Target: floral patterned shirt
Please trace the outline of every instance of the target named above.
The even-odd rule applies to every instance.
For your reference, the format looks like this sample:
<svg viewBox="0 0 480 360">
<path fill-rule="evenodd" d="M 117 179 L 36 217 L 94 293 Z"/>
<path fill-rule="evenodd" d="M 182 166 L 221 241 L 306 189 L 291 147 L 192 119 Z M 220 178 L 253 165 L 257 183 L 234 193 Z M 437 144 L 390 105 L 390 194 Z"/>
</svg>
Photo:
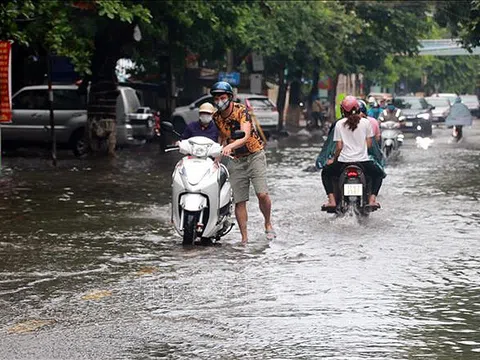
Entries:
<svg viewBox="0 0 480 360">
<path fill-rule="evenodd" d="M 232 112 L 225 118 L 221 117 L 219 110 L 212 116 L 219 131 L 221 139 L 226 141 L 227 145 L 235 141 L 235 140 L 231 138 L 232 133 L 237 130 L 241 130 L 241 125 L 246 122 L 250 122 L 252 124 L 250 137 L 248 139 L 245 145 L 233 151 L 232 156 L 237 157 L 241 157 L 255 153 L 263 149 L 264 148 L 264 144 L 259 135 L 254 124 L 253 125 L 252 119 L 247 109 L 244 105 L 238 103 L 234 103 Z"/>
</svg>

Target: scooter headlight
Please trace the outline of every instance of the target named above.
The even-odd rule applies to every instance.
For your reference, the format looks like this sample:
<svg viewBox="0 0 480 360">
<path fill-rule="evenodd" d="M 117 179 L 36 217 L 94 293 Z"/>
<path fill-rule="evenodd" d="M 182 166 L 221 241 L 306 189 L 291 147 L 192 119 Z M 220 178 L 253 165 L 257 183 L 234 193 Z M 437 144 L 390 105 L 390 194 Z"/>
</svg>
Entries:
<svg viewBox="0 0 480 360">
<path fill-rule="evenodd" d="M 206 157 L 210 148 L 211 145 L 200 144 L 192 143 L 192 155 L 198 157 Z"/>
</svg>

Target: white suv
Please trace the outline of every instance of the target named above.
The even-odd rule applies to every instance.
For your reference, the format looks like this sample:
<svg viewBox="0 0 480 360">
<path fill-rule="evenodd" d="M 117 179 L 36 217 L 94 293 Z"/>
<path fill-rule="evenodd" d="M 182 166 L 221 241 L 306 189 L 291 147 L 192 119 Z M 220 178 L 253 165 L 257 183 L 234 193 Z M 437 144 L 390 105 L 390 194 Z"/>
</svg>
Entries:
<svg viewBox="0 0 480 360">
<path fill-rule="evenodd" d="M 275 105 L 267 96 L 252 94 L 248 94 L 238 93 L 235 98 L 234 101 L 241 103 L 251 110 L 256 117 L 262 129 L 267 134 L 274 132 L 278 129 L 279 118 L 279 114 Z M 213 97 L 210 95 L 204 95 L 187 106 L 177 107 L 172 115 L 172 123 L 178 132 L 182 133 L 185 127 L 190 123 L 197 121 L 199 116 L 198 109 L 203 103 L 208 102 L 213 103 Z"/>
</svg>

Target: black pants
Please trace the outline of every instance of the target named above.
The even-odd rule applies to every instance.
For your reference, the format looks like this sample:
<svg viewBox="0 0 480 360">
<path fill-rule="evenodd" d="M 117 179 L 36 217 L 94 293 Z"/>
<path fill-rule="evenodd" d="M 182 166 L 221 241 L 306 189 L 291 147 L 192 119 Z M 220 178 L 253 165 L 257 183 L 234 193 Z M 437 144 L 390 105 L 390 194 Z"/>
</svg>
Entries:
<svg viewBox="0 0 480 360">
<path fill-rule="evenodd" d="M 321 120 L 321 116 L 320 118 L 321 113 L 319 112 L 312 112 L 311 115 L 313 122 L 313 123 L 315 127 L 319 127 Z"/>
<path fill-rule="evenodd" d="M 456 136 L 457 141 L 459 141 L 463 136 L 463 126 L 461 125 L 457 126 L 454 126 L 454 128 L 456 132 L 457 135 Z"/>
<path fill-rule="evenodd" d="M 373 161 L 360 162 L 356 163 L 343 163 L 337 161 L 332 164 L 327 166 L 323 168 L 322 173 L 322 181 L 327 195 L 334 193 L 334 186 L 333 182 L 334 178 L 338 178 L 341 174 L 346 165 L 356 165 L 362 168 L 366 176 L 368 183 L 369 188 L 371 188 L 371 193 L 377 197 L 383 181 L 383 172 L 375 165 Z"/>
</svg>

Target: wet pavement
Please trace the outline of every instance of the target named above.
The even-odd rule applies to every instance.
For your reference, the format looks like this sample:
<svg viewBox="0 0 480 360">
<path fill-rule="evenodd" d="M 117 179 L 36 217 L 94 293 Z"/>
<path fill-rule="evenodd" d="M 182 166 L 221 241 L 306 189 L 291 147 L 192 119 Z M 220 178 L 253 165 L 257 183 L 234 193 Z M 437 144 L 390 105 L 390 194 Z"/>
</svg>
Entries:
<svg viewBox="0 0 480 360">
<path fill-rule="evenodd" d="M 319 211 L 325 198 L 319 174 L 302 171 L 313 163 L 321 145 L 314 138 L 293 136 L 270 144 L 268 154 L 273 213 L 278 238 L 269 244 L 262 231 L 262 219 L 255 200 L 250 202 L 250 244 L 240 247 L 238 229 L 226 236 L 221 247 L 182 248 L 169 220 L 170 174 L 179 154 L 158 155 L 154 147 L 124 151 L 113 162 L 101 159 L 77 160 L 62 152 L 58 169 L 52 169 L 48 160 L 34 156 L 10 156 L 3 159 L 4 174 L 0 181 L 0 359 L 244 359 L 310 359 L 321 358 L 348 359 L 425 359 L 478 359 L 480 355 L 480 259 L 480 122 L 466 130 L 462 144 L 448 144 L 449 130 L 436 128 L 430 145 L 408 137 L 399 157 L 389 163 L 379 199 L 383 208 L 361 222 L 354 218 L 337 218 Z"/>
</svg>

